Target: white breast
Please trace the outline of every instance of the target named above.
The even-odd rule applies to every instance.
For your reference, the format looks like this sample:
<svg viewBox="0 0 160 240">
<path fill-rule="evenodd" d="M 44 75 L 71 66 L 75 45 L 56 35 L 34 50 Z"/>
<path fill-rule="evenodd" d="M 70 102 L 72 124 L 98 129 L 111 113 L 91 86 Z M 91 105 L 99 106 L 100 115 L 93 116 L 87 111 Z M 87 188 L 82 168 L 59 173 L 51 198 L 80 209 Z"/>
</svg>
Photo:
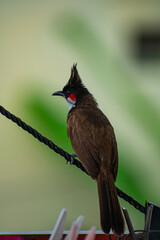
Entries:
<svg viewBox="0 0 160 240">
<path fill-rule="evenodd" d="M 69 110 L 71 110 L 74 106 L 75 108 L 75 103 L 77 102 L 72 100 L 68 97 L 66 100 L 69 105 Z"/>
</svg>

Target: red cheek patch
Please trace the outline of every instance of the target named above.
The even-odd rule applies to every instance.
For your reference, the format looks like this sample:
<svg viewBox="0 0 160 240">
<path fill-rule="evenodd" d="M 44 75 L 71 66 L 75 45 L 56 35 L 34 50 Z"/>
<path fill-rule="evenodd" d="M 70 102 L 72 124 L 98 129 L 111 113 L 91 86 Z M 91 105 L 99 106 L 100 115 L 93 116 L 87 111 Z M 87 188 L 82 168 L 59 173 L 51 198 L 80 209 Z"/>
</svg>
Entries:
<svg viewBox="0 0 160 240">
<path fill-rule="evenodd" d="M 72 101 L 76 101 L 75 93 L 74 95 L 73 93 L 69 95 L 69 97 Z"/>
</svg>

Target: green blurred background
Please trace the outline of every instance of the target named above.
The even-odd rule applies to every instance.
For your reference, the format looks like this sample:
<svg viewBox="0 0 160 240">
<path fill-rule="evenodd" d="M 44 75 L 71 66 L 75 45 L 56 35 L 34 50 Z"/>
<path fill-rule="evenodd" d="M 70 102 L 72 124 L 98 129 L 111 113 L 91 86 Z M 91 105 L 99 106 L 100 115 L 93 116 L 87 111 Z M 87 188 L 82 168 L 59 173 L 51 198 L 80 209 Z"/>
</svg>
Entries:
<svg viewBox="0 0 160 240">
<path fill-rule="evenodd" d="M 117 138 L 119 153 L 119 171 L 116 186 L 144 205 L 146 199 L 160 205 L 160 192 L 159 188 L 160 176 L 160 83 L 159 79 L 160 69 L 160 43 L 156 40 L 160 30 L 160 2 L 156 1 L 83 1 L 17 0 L 0 0 L 0 104 L 16 115 L 62 148 L 71 153 L 73 152 L 66 133 L 66 118 L 68 111 L 68 106 L 63 99 L 50 96 L 54 91 L 61 90 L 68 80 L 72 64 L 77 62 L 80 75 L 84 83 L 97 99 L 100 107 L 113 124 Z M 79 215 L 85 215 L 83 230 L 87 230 L 93 225 L 100 229 L 97 191 L 95 182 L 74 166 L 65 165 L 65 160 L 29 135 L 4 117 L 0 115 L 0 231 L 51 230 L 62 208 L 68 208 L 66 230 L 70 227 L 73 220 Z M 128 209 L 135 229 L 144 229 L 144 215 L 122 200 L 120 204 Z"/>
</svg>

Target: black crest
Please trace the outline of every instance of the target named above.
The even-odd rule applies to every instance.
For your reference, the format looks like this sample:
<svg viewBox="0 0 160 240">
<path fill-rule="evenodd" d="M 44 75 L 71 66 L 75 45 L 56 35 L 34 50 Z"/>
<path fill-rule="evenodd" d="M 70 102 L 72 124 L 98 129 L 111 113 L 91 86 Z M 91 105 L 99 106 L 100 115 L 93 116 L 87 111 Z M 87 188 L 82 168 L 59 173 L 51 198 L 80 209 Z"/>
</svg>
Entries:
<svg viewBox="0 0 160 240">
<path fill-rule="evenodd" d="M 73 67 L 71 69 L 71 75 L 67 85 L 71 85 L 69 86 L 74 87 L 76 88 L 82 85 L 82 82 L 77 70 L 77 64 L 73 64 Z"/>
</svg>

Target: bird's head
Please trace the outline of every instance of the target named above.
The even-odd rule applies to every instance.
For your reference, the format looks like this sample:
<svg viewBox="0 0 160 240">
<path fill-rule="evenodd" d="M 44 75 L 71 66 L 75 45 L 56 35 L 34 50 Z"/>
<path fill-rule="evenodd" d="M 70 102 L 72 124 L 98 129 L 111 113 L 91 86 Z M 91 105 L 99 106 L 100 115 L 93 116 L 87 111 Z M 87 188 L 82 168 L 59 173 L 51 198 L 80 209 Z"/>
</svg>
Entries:
<svg viewBox="0 0 160 240">
<path fill-rule="evenodd" d="M 74 107 L 82 100 L 85 95 L 89 93 L 89 92 L 85 86 L 83 84 L 77 70 L 77 64 L 74 64 L 71 70 L 71 75 L 67 83 L 64 87 L 62 91 L 58 91 L 52 94 L 54 96 L 61 96 L 65 98 L 68 103 L 70 107 L 70 109 Z"/>
</svg>

